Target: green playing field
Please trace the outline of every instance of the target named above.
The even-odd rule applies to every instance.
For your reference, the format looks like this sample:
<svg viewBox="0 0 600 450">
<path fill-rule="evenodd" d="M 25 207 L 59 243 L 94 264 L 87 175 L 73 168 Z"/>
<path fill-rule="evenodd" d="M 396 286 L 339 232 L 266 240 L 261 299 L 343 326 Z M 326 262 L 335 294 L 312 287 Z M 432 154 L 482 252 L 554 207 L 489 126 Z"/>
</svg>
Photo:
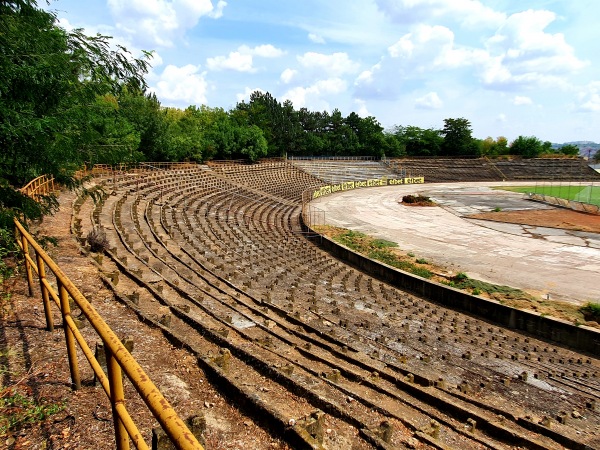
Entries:
<svg viewBox="0 0 600 450">
<path fill-rule="evenodd" d="M 575 201 L 592 204 L 600 206 L 600 186 L 580 184 L 582 185 L 560 185 L 540 185 L 509 187 L 503 187 L 500 189 L 509 190 L 515 192 L 542 194 Z"/>
</svg>

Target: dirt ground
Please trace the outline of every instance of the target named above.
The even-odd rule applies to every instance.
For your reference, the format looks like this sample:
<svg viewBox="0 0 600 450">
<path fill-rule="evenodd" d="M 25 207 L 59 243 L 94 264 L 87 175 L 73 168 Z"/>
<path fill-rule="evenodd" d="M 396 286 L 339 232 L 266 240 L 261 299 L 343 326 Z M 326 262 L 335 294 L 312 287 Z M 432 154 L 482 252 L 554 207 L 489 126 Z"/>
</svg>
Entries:
<svg viewBox="0 0 600 450">
<path fill-rule="evenodd" d="M 83 388 L 77 391 L 72 391 L 65 349 L 65 340 L 60 318 L 54 309 L 55 331 L 45 331 L 45 318 L 39 289 L 30 298 L 23 273 L 4 282 L 0 294 L 0 399 L 24 399 L 11 405 L 0 401 L 0 449 L 20 450 L 51 449 L 109 449 L 115 446 L 110 404 L 102 388 L 94 385 L 92 372 L 83 354 L 78 352 Z M 208 449 L 288 449 L 287 445 L 269 434 L 246 416 L 212 386 L 192 355 L 180 348 L 174 347 L 158 330 L 142 324 L 132 311 L 118 302 L 103 284 L 91 259 L 82 254 L 69 229 L 73 193 L 60 195 L 61 209 L 56 215 L 46 218 L 42 226 L 44 235 L 56 237 L 58 246 L 48 248 L 48 253 L 101 314 L 103 318 L 120 337 L 131 337 L 134 341 L 133 355 L 182 418 L 197 414 L 205 415 L 208 430 L 204 437 Z M 130 383 L 125 381 L 126 406 L 147 442 L 151 442 L 151 431 L 157 424 Z M 92 349 L 99 339 L 88 323 L 81 330 Z M 10 416 L 21 418 L 23 422 L 5 430 Z"/>
<path fill-rule="evenodd" d="M 560 208 L 550 210 L 533 210 L 503 211 L 474 214 L 466 217 L 473 219 L 481 219 L 499 222 L 521 224 L 542 227 L 556 228 L 570 230 L 600 233 L 600 215 L 591 214 Z"/>
</svg>

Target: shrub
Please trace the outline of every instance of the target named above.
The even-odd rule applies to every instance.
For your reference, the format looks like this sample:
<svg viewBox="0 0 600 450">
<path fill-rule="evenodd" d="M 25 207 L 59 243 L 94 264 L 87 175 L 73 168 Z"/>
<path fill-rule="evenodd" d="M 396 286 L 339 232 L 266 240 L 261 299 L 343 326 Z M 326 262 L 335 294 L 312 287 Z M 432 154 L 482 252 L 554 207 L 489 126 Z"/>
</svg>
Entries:
<svg viewBox="0 0 600 450">
<path fill-rule="evenodd" d="M 37 423 L 45 420 L 52 415 L 57 413 L 65 409 L 65 403 L 49 403 L 39 402 L 30 396 L 22 394 L 18 392 L 13 392 L 8 388 L 0 392 L 0 431 L 0 436 L 4 436 L 8 431 L 13 430 L 17 431 L 27 427 L 27 425 Z"/>
<path fill-rule="evenodd" d="M 7 229 L 0 228 L 0 283 L 14 274 L 14 266 L 8 263 L 9 258 L 17 254 L 17 246 L 12 233 Z"/>
<path fill-rule="evenodd" d="M 422 258 L 418 258 L 417 260 L 416 258 L 416 262 L 419 264 L 429 264 L 429 263 L 426 259 Z"/>
<path fill-rule="evenodd" d="M 398 246 L 398 244 L 394 242 L 389 241 L 382 239 L 374 239 L 371 243 L 372 246 L 376 248 L 399 247 Z"/>
<path fill-rule="evenodd" d="M 600 303 L 595 303 L 589 302 L 578 310 L 583 314 L 586 321 L 598 321 L 600 318 Z"/>
<path fill-rule="evenodd" d="M 416 203 L 431 203 L 431 201 L 430 197 L 420 195 L 406 195 L 402 197 L 402 202 L 411 204 Z"/>
<path fill-rule="evenodd" d="M 426 269 L 417 267 L 415 267 L 409 271 L 412 273 L 423 278 L 429 279 L 432 278 L 433 274 L 432 272 Z"/>
<path fill-rule="evenodd" d="M 108 248 L 109 242 L 105 232 L 102 230 L 97 228 L 93 228 L 88 234 L 86 238 L 92 252 L 102 252 Z"/>
</svg>

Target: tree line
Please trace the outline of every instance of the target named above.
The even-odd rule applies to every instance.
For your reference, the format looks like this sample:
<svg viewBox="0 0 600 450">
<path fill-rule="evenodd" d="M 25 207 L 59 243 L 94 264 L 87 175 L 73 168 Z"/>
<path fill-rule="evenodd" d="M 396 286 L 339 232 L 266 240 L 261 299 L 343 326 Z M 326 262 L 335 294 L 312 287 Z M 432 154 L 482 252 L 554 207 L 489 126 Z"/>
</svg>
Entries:
<svg viewBox="0 0 600 450">
<path fill-rule="evenodd" d="M 249 100 L 240 102 L 230 110 L 193 105 L 183 109 L 162 106 L 155 95 L 130 86 L 124 86 L 118 95 L 108 94 L 97 97 L 89 123 L 92 129 L 82 148 L 87 164 L 147 161 L 204 161 L 216 159 L 247 159 L 254 161 L 263 157 L 306 156 L 356 156 L 391 157 L 416 156 L 469 157 L 515 155 L 529 158 L 552 154 L 577 155 L 579 151 L 577 146 L 570 144 L 553 150 L 551 142 L 544 142 L 533 136 L 520 136 L 509 144 L 505 137 L 477 139 L 472 136 L 471 122 L 464 118 L 447 118 L 442 129 L 398 125 L 386 131 L 374 117 L 361 117 L 353 111 L 345 118 L 337 108 L 332 111 L 313 111 L 303 108 L 296 110 L 289 100 L 281 103 L 269 93 L 257 91 L 251 94 Z"/>
</svg>

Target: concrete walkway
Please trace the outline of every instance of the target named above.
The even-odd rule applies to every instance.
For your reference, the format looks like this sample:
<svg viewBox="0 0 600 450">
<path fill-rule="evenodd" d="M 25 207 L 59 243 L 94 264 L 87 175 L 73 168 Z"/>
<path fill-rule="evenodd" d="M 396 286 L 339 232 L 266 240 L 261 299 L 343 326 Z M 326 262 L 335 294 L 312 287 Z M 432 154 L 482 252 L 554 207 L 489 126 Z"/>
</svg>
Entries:
<svg viewBox="0 0 600 450">
<path fill-rule="evenodd" d="M 525 200 L 521 194 L 489 189 L 490 183 L 462 183 L 458 184 L 432 184 L 374 188 L 342 192 L 315 200 L 311 204 L 315 210 L 323 210 L 324 214 L 315 215 L 324 218 L 326 224 L 350 229 L 395 242 L 404 250 L 413 252 L 416 257 L 428 259 L 456 273 L 461 271 L 476 279 L 520 288 L 540 297 L 582 303 L 589 301 L 600 302 L 600 235 L 580 232 L 468 219 L 463 215 L 491 211 L 498 206 L 502 210 L 547 209 L 546 205 Z M 443 207 L 408 207 L 399 203 L 403 195 L 417 193 L 431 197 Z M 527 183 L 504 183 L 504 185 L 527 185 Z"/>
</svg>

